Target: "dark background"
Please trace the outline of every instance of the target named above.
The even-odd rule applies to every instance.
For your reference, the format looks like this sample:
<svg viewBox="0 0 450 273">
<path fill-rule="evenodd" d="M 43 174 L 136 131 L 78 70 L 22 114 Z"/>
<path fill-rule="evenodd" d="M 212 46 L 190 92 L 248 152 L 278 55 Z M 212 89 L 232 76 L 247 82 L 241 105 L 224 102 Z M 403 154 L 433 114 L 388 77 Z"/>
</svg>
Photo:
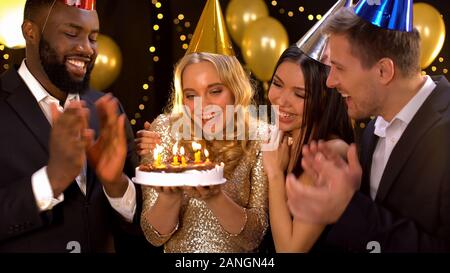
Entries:
<svg viewBox="0 0 450 273">
<path fill-rule="evenodd" d="M 194 31 L 206 0 L 159 0 L 161 7 L 156 9 L 157 0 L 97 0 L 97 9 L 100 19 L 102 33 L 114 39 L 121 49 L 123 60 L 121 73 L 117 79 L 106 91 L 111 92 L 118 97 L 124 106 L 135 130 L 142 129 L 144 121 L 152 121 L 157 115 L 161 113 L 170 93 L 173 66 L 184 54 L 183 43 L 189 44 L 189 37 Z M 280 21 L 288 32 L 290 44 L 296 42 L 317 20 L 308 21 L 308 15 L 322 15 L 334 4 L 335 0 L 281 0 L 275 1 L 265 0 L 271 16 Z M 444 69 L 450 69 L 450 39 L 447 34 L 447 39 L 441 52 L 432 65 L 426 70 L 429 75 L 444 74 Z M 0 55 L 9 54 L 9 59 L 0 58 L 0 72 L 14 64 L 19 64 L 24 56 L 24 50 L 12 50 L 5 48 Z M 446 30 L 450 32 L 450 2 L 445 0 L 414 1 L 416 2 L 428 2 L 441 12 L 446 22 Z M 261 83 L 257 86 L 260 102 L 265 98 Z M 220 0 L 222 10 L 225 15 L 229 0 Z M 240 60 L 244 63 L 238 47 L 234 46 Z M 154 46 L 156 51 L 152 53 L 148 50 L 150 46 Z M 186 35 L 186 41 L 180 41 L 180 35 Z M 358 128 L 364 128 L 364 123 L 357 123 Z M 155 31 L 152 26 L 159 25 L 159 30 Z M 180 14 L 184 16 L 181 21 L 177 18 Z M 163 15 L 162 19 L 157 18 L 158 13 Z M 300 12 L 298 7 L 304 7 L 304 11 Z M 144 84 L 148 84 L 148 89 L 143 88 Z M 289 10 L 294 14 L 289 16 Z M 434 65 L 436 71 L 431 70 Z M 441 56 L 443 61 L 438 61 Z"/>
</svg>

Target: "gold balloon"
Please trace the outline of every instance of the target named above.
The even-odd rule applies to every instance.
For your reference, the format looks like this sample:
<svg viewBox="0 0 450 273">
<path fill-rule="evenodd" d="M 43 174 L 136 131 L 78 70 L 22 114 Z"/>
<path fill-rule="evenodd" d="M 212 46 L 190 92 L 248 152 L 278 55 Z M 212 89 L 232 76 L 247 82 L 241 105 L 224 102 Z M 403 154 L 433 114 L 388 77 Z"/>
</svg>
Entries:
<svg viewBox="0 0 450 273">
<path fill-rule="evenodd" d="M 104 35 L 99 35 L 97 39 L 98 49 L 98 54 L 97 58 L 95 62 L 95 66 L 92 72 L 91 77 L 91 87 L 102 91 L 109 87 L 116 79 L 120 73 L 122 62 L 122 57 L 119 46 L 109 37 Z"/>
<path fill-rule="evenodd" d="M 26 0 L 2 0 L 0 3 L 0 44 L 3 44 L 10 48 L 21 48 L 25 47 L 25 41 L 22 34 L 21 27 L 23 19 L 23 13 Z"/>
<path fill-rule="evenodd" d="M 418 30 L 420 34 L 421 38 L 421 55 L 420 64 L 422 69 L 424 69 L 430 65 L 438 55 L 444 45 L 446 33 L 444 21 L 439 11 L 432 6 L 428 4 L 424 3 L 415 3 L 413 9 L 414 15 L 414 25 Z"/>
<path fill-rule="evenodd" d="M 228 5 L 226 11 L 226 22 L 230 33 L 234 42 L 240 46 L 242 46 L 242 41 L 244 32 L 250 23 L 255 21 L 260 18 L 267 17 L 269 16 L 269 11 L 267 6 L 263 0 L 232 0 Z"/>
<path fill-rule="evenodd" d="M 244 33 L 242 45 L 242 53 L 245 61 L 257 78 L 263 81 L 269 81 L 271 78 L 276 64 L 280 56 L 289 44 L 288 35 L 282 24 L 272 17 L 264 17 L 266 18 L 261 18 L 250 24 Z"/>
</svg>

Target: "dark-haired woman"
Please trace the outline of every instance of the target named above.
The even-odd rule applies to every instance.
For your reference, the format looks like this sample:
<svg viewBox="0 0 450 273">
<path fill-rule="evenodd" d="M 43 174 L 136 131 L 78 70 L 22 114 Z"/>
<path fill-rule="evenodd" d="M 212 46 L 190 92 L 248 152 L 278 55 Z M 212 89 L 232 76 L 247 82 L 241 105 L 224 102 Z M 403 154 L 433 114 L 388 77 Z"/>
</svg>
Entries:
<svg viewBox="0 0 450 273">
<path fill-rule="evenodd" d="M 327 145 L 345 155 L 348 143 L 353 142 L 353 132 L 350 119 L 347 114 L 344 101 L 337 91 L 326 86 L 326 81 L 329 70 L 328 66 L 304 54 L 297 46 L 293 45 L 284 52 L 278 61 L 268 94 L 269 99 L 272 105 L 278 106 L 280 144 L 277 150 L 264 152 L 263 158 L 264 168 L 269 180 L 269 210 L 271 230 L 276 252 L 308 252 L 316 242 L 325 227 L 321 225 L 317 225 L 301 222 L 293 218 L 290 213 L 286 202 L 285 183 L 286 174 L 291 173 L 301 177 L 302 183 L 309 183 L 301 167 L 301 146 L 313 140 L 323 139 L 328 140 Z"/>
</svg>

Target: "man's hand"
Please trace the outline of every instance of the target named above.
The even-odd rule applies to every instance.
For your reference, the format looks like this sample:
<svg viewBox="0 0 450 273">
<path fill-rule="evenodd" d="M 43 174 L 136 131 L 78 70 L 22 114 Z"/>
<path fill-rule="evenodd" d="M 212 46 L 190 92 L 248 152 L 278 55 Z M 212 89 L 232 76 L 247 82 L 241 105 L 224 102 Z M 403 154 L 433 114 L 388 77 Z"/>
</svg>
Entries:
<svg viewBox="0 0 450 273">
<path fill-rule="evenodd" d="M 87 143 L 87 133 L 89 110 L 83 107 L 83 102 L 71 102 L 67 108 L 63 113 L 59 112 L 56 105 L 52 104 L 51 106 L 52 122 L 53 124 L 50 137 L 49 151 L 50 155 L 47 167 L 47 174 L 55 197 L 57 197 L 70 185 L 81 172 L 85 159 L 85 150 Z"/>
<path fill-rule="evenodd" d="M 123 170 L 126 158 L 127 148 L 125 130 L 125 114 L 118 116 L 118 101 L 112 95 L 108 94 L 99 99 L 96 103 L 96 107 L 100 120 L 100 133 L 98 138 L 94 143 L 94 132 L 90 130 L 87 153 L 88 160 L 89 164 L 93 167 L 98 177 L 103 185 L 108 196 L 115 198 L 122 197 L 128 187 L 128 181 L 124 175 Z"/>
<path fill-rule="evenodd" d="M 301 183 L 292 175 L 288 176 L 286 186 L 288 201 L 288 205 L 294 217 L 305 222 L 317 224 L 328 224 L 335 223 L 342 215 L 360 184 L 362 173 L 355 145 L 351 145 L 347 153 L 348 163 L 343 160 L 342 157 L 327 149 L 323 142 L 318 144 L 314 142 L 303 148 L 303 153 L 302 166 L 306 174 L 310 176 L 314 181 L 314 186 L 305 185 Z"/>
</svg>

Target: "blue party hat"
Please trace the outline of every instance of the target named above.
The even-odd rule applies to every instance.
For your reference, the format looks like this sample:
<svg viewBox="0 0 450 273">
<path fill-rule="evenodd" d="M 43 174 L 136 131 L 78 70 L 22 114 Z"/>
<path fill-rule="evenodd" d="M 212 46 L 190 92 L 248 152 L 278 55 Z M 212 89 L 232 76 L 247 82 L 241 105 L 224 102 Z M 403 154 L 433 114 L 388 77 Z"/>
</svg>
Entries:
<svg viewBox="0 0 450 273">
<path fill-rule="evenodd" d="M 413 30 L 413 0 L 360 0 L 354 9 L 356 15 L 374 25 L 384 29 L 399 31 L 410 32 Z"/>
</svg>

